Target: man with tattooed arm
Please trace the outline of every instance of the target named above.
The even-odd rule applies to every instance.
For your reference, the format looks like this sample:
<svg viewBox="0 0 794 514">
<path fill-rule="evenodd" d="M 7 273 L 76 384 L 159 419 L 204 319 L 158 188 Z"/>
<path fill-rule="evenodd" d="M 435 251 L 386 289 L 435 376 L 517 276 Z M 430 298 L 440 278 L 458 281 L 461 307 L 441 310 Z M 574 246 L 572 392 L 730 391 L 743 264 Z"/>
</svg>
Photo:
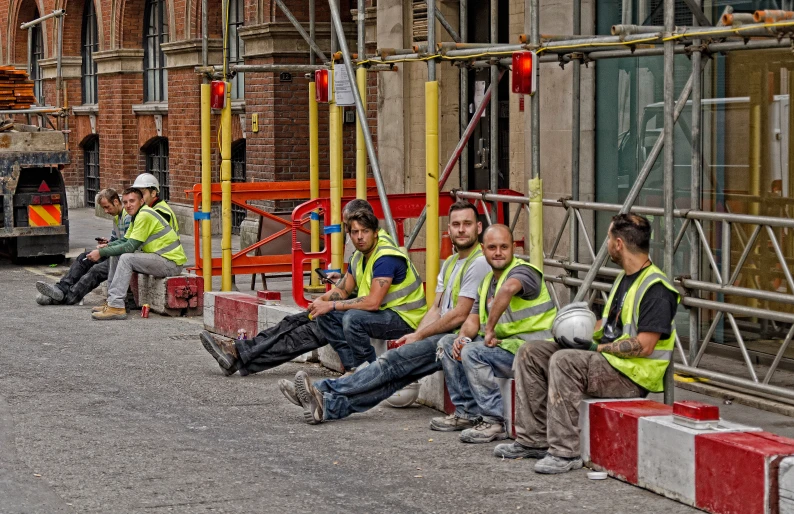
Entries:
<svg viewBox="0 0 794 514">
<path fill-rule="evenodd" d="M 651 228 L 647 218 L 634 214 L 620 214 L 613 217 L 608 233 L 608 249 L 610 258 L 623 269 L 615 282 L 591 340 L 559 338 L 555 341 L 542 341 L 524 345 L 519 350 L 515 360 L 516 399 L 516 439 L 513 443 L 497 445 L 493 455 L 503 458 L 536 458 L 535 472 L 549 474 L 563 473 L 582 467 L 578 423 L 579 405 L 583 395 L 600 398 L 619 398 L 644 397 L 650 392 L 663 392 L 663 376 L 672 356 L 675 340 L 674 318 L 680 298 L 673 284 L 649 258 Z"/>
<path fill-rule="evenodd" d="M 391 241 L 379 234 L 378 221 L 373 213 L 362 209 L 349 214 L 346 224 L 349 236 L 356 249 L 351 259 L 347 272 L 336 286 L 310 305 L 309 314 L 318 321 L 318 327 L 338 354 L 346 372 L 351 372 L 365 362 L 375 362 L 376 356 L 369 338 L 386 339 L 397 339 L 414 331 L 428 310 L 421 278 L 411 262 Z M 352 293 L 357 290 L 357 297 L 349 299 Z"/>
</svg>

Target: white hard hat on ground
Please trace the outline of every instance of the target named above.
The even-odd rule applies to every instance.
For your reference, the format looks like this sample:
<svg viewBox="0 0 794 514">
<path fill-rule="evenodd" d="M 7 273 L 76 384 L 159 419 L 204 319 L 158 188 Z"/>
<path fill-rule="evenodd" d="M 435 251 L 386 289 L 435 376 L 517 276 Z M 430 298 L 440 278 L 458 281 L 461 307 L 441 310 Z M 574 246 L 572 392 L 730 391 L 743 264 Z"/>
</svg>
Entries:
<svg viewBox="0 0 794 514">
<path fill-rule="evenodd" d="M 552 325 L 552 335 L 556 338 L 564 337 L 573 342 L 577 338 L 589 340 L 592 339 L 594 330 L 596 323 L 596 317 L 594 313 L 589 310 L 586 303 L 582 303 L 569 305 L 559 311 Z"/>
<path fill-rule="evenodd" d="M 159 194 L 160 185 L 158 180 L 153 174 L 149 173 L 142 173 L 136 177 L 135 181 L 131 187 L 136 188 L 154 188 Z"/>
</svg>

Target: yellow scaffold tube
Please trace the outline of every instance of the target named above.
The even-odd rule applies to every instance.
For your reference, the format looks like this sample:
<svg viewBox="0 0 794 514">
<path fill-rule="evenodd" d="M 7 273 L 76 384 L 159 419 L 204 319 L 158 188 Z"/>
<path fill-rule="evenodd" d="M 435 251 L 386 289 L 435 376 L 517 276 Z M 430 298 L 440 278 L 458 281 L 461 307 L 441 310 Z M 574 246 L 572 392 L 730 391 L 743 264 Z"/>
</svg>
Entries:
<svg viewBox="0 0 794 514">
<path fill-rule="evenodd" d="M 536 266 L 538 269 L 543 270 L 543 227 L 542 180 L 539 178 L 529 179 L 529 251 L 530 263 Z"/>
<path fill-rule="evenodd" d="M 212 291 L 212 238 L 210 214 L 211 210 L 211 109 L 211 84 L 201 84 L 201 155 L 202 199 L 201 211 L 204 216 L 201 222 L 202 250 L 202 273 L 204 284 L 204 292 Z"/>
<path fill-rule="evenodd" d="M 222 158 L 220 171 L 222 199 L 222 240 L 221 244 L 222 256 L 222 276 L 221 291 L 231 291 L 232 287 L 231 244 L 231 221 L 232 216 L 231 183 L 232 168 L 231 161 L 231 141 L 232 133 L 231 120 L 231 83 L 226 81 L 226 98 L 225 105 L 221 112 L 221 158 Z"/>
<path fill-rule="evenodd" d="M 337 105 L 332 97 L 329 103 L 330 160 L 330 194 L 331 224 L 334 228 L 339 227 L 340 230 L 331 233 L 331 269 L 341 271 L 343 267 L 344 251 L 344 233 L 341 229 L 342 219 L 341 212 L 343 157 L 342 123 L 341 108 Z M 331 83 L 333 83 L 333 77 L 330 77 Z"/>
<path fill-rule="evenodd" d="M 356 138 L 356 198 L 366 200 L 367 196 L 367 152 L 361 120 L 357 118 L 356 127 L 357 125 Z M 366 100 L 367 96 L 367 72 L 365 67 L 359 67 L 356 71 L 357 87 L 363 101 L 364 109 L 366 112 L 367 104 Z"/>
<path fill-rule="evenodd" d="M 440 252 L 439 233 L 439 132 L 438 95 L 439 89 L 437 81 L 425 82 L 426 146 L 426 203 L 427 207 L 426 236 L 426 295 L 428 304 L 433 305 L 440 264 L 439 259 Z"/>
<path fill-rule="evenodd" d="M 319 156 L 318 105 L 316 99 L 316 83 L 313 81 L 309 83 L 309 160 L 310 182 L 310 198 L 315 199 L 319 197 Z M 310 221 L 311 233 L 311 252 L 320 252 L 320 220 L 314 218 Z M 319 281 L 319 276 L 312 271 L 321 266 L 318 258 L 311 261 L 311 291 L 321 291 L 324 289 Z"/>
</svg>

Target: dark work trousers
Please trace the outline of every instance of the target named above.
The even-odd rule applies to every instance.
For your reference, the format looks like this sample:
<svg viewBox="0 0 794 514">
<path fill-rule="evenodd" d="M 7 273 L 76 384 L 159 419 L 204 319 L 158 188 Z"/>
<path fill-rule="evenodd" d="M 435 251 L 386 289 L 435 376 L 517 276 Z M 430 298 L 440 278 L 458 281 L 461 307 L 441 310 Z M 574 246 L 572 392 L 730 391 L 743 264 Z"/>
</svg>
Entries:
<svg viewBox="0 0 794 514">
<path fill-rule="evenodd" d="M 260 332 L 252 339 L 241 340 L 235 341 L 235 346 L 242 364 L 239 369 L 244 369 L 251 373 L 256 373 L 276 367 L 303 354 L 329 344 L 318 328 L 317 322 L 309 319 L 307 310 L 286 317 L 273 327 Z"/>
<path fill-rule="evenodd" d="M 86 295 L 92 291 L 108 278 L 109 263 L 107 258 L 102 258 L 97 263 L 84 259 L 89 252 L 83 252 L 73 262 L 68 272 L 56 285 L 64 294 L 64 299 L 62 303 L 72 305 L 80 302 Z"/>
</svg>

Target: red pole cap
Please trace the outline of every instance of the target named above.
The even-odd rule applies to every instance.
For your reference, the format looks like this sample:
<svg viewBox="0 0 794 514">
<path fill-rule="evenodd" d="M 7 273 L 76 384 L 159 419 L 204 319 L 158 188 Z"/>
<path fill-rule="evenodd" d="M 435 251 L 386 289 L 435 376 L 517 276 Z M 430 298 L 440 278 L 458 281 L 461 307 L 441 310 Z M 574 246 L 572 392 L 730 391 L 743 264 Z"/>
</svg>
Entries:
<svg viewBox="0 0 794 514">
<path fill-rule="evenodd" d="M 673 406 L 673 415 L 682 417 L 697 421 L 719 421 L 720 417 L 718 406 L 708 404 L 696 401 L 676 401 Z"/>
</svg>

